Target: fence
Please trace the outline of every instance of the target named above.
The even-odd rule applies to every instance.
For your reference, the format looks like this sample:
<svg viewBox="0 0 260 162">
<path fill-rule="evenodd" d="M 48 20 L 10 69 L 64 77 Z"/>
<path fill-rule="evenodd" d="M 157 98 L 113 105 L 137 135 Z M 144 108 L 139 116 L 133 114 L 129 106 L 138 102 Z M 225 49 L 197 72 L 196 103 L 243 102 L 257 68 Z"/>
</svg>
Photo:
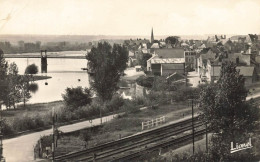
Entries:
<svg viewBox="0 0 260 162">
<path fill-rule="evenodd" d="M 163 123 L 165 123 L 165 116 L 164 116 L 154 119 L 144 122 L 142 122 L 142 130 L 144 130 L 144 129 L 153 127 Z"/>
</svg>

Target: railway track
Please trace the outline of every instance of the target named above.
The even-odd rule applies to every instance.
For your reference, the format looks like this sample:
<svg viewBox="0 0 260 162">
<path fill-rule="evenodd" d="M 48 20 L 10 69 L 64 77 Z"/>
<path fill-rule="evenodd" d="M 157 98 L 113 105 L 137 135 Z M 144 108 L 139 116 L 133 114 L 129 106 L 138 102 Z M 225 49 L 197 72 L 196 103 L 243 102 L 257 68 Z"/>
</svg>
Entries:
<svg viewBox="0 0 260 162">
<path fill-rule="evenodd" d="M 160 127 L 159 128 L 146 131 L 139 134 L 134 135 L 123 138 L 119 140 L 114 141 L 103 144 L 84 150 L 63 155 L 55 158 L 55 161 L 68 161 L 77 159 L 82 158 L 86 158 L 92 157 L 94 153 L 104 153 L 107 151 L 112 150 L 116 148 L 122 147 L 122 145 L 129 144 L 134 144 L 134 142 L 149 142 L 148 139 L 153 138 L 159 138 L 158 135 L 165 138 L 165 134 L 178 131 L 185 131 L 184 128 L 189 129 L 191 129 L 191 123 L 192 119 L 188 119 L 183 121 Z M 198 125 L 198 117 L 194 117 L 194 123 Z M 148 138 L 145 140 L 144 138 Z M 149 138 L 146 137 L 151 137 Z"/>
<path fill-rule="evenodd" d="M 119 140 L 114 141 L 99 145 L 85 150 L 72 153 L 64 155 L 57 157 L 55 161 L 93 161 L 93 155 L 96 161 L 128 161 L 139 157 L 147 151 L 158 151 L 159 148 L 163 148 L 167 147 L 187 141 L 192 139 L 192 134 L 184 135 L 180 137 L 175 137 L 190 129 L 191 131 L 191 123 L 192 119 L 187 119 L 187 120 L 154 129 L 135 135 L 123 138 Z M 198 121 L 198 117 L 194 117 L 194 127 L 197 128 L 201 127 L 203 125 Z M 195 136 L 202 136 L 205 132 L 205 128 L 195 131 Z M 254 98 L 254 105 L 259 105 L 260 101 L 260 98 Z"/>
<path fill-rule="evenodd" d="M 100 152 L 97 154 L 96 155 L 96 160 L 99 161 L 114 161 L 116 157 L 120 155 L 121 154 L 123 154 L 135 151 L 140 152 L 140 149 L 147 150 L 150 146 L 151 145 L 156 145 L 152 147 L 156 147 L 157 143 L 161 143 L 162 141 L 166 141 L 168 142 L 170 140 L 179 138 L 177 136 L 188 130 L 191 130 L 192 127 L 190 126 L 186 126 L 174 131 L 168 131 L 161 134 L 159 134 L 153 137 L 149 137 L 133 143 L 129 145 L 130 144 L 126 145 L 102 152 Z M 93 156 L 87 156 L 89 157 L 78 159 L 75 160 L 79 161 L 91 161 L 93 160 Z M 197 128 L 203 125 L 199 122 L 198 121 L 195 125 L 196 129 Z"/>
<path fill-rule="evenodd" d="M 107 161 L 121 162 L 124 161 L 134 161 L 134 159 L 136 159 L 140 157 L 146 153 L 147 153 L 147 151 L 151 152 L 156 151 L 157 153 L 159 148 L 162 149 L 170 147 L 174 145 L 176 145 L 192 140 L 192 134 L 190 134 L 174 139 L 172 139 L 166 140 L 162 142 L 147 148 L 134 152 L 133 152 L 129 154 L 120 156 L 116 158 L 108 160 L 107 158 Z M 205 134 L 205 129 L 202 129 L 198 131 L 195 131 L 194 136 L 197 137 Z M 103 159 L 102 161 L 104 161 Z"/>
</svg>

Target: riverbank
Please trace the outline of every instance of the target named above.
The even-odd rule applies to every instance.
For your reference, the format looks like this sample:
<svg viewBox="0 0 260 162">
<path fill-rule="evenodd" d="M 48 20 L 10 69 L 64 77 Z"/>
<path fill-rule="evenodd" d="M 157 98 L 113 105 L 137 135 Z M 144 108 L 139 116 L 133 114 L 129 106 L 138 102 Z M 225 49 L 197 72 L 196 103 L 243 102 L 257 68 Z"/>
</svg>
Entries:
<svg viewBox="0 0 260 162">
<path fill-rule="evenodd" d="M 30 81 L 34 81 L 45 80 L 53 78 L 49 76 L 48 76 L 34 75 L 33 75 L 32 79 L 30 76 Z"/>
</svg>

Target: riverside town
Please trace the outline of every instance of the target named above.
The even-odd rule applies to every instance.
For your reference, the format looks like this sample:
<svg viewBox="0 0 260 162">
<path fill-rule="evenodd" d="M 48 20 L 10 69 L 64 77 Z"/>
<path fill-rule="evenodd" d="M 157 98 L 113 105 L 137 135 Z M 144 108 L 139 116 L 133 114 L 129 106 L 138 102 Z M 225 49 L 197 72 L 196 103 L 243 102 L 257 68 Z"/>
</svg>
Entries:
<svg viewBox="0 0 260 162">
<path fill-rule="evenodd" d="M 254 0 L 111 0 L 0 0 L 0 162 L 201 162 L 251 162 L 260 161 L 260 0 Z"/>
</svg>

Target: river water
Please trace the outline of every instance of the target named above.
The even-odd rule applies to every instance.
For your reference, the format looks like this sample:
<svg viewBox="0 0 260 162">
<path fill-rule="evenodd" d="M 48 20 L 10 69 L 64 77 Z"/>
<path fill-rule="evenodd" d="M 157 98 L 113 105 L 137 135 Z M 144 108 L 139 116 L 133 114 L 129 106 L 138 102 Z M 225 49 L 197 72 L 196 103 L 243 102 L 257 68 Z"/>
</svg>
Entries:
<svg viewBox="0 0 260 162">
<path fill-rule="evenodd" d="M 7 58 L 6 61 L 10 62 L 8 63 L 15 62 L 17 65 L 19 70 L 19 74 L 23 74 L 27 66 L 34 63 L 38 66 L 39 74 L 36 75 L 51 76 L 52 78 L 45 80 L 40 80 L 35 82 L 38 84 L 38 92 L 30 94 L 33 95 L 27 103 L 38 103 L 49 102 L 53 101 L 62 100 L 62 95 L 67 87 L 75 87 L 80 86 L 85 87 L 89 87 L 89 83 L 88 74 L 86 71 L 81 70 L 81 68 L 86 68 L 87 64 L 87 59 L 78 59 L 56 58 L 48 58 L 48 73 L 41 73 L 41 62 L 40 58 Z"/>
</svg>

